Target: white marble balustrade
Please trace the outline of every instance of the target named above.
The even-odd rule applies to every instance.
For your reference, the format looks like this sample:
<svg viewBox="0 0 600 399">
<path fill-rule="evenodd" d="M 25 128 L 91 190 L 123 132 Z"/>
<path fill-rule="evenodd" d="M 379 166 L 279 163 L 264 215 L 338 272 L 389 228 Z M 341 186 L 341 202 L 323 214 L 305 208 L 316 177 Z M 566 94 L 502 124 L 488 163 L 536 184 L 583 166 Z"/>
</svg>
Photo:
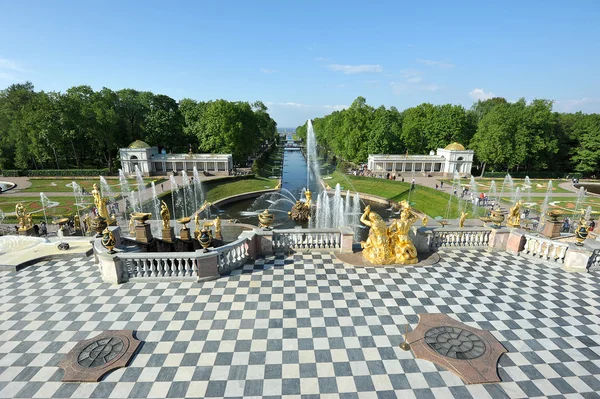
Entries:
<svg viewBox="0 0 600 399">
<path fill-rule="evenodd" d="M 298 250 L 340 250 L 342 247 L 342 232 L 338 229 L 284 229 L 273 231 L 273 251 Z"/>
<path fill-rule="evenodd" d="M 439 248 L 454 247 L 488 247 L 491 233 L 490 228 L 453 228 L 451 229 L 432 229 L 428 235 L 428 246 L 431 250 L 435 250 Z"/>
<path fill-rule="evenodd" d="M 226 274 L 244 265 L 250 258 L 249 251 L 249 246 L 252 241 L 247 238 L 242 238 L 234 242 L 214 249 L 213 251 L 218 253 L 218 260 L 217 267 L 220 275 Z"/>
<path fill-rule="evenodd" d="M 559 242 L 542 237 L 525 234 L 525 238 L 526 240 L 524 249 L 521 253 L 545 260 L 558 263 L 564 263 L 565 256 L 570 244 L 563 242 Z"/>
<path fill-rule="evenodd" d="M 194 252 L 181 252 L 177 253 L 161 253 L 160 255 L 156 253 L 130 253 L 120 254 L 119 257 L 124 263 L 123 271 L 125 280 L 132 281 L 142 281 L 159 279 L 170 280 L 183 281 L 187 280 L 192 281 L 196 281 L 197 277 L 197 262 L 198 254 Z"/>
</svg>

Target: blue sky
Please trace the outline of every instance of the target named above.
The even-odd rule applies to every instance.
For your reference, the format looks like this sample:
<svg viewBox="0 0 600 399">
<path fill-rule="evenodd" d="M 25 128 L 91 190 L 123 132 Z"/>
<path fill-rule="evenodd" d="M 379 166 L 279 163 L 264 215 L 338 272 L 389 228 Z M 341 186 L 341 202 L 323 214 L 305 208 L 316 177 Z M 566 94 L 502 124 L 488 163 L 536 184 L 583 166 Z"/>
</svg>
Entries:
<svg viewBox="0 0 600 399">
<path fill-rule="evenodd" d="M 154 2 L 150 1 L 2 1 L 0 8 L 0 88 L 15 82 L 31 80 L 39 90 L 62 91 L 74 85 L 89 84 L 95 89 L 106 87 L 113 89 L 132 88 L 166 94 L 176 99 L 188 97 L 200 100 L 223 98 L 230 100 L 264 101 L 280 127 L 297 126 L 309 118 L 320 116 L 350 105 L 357 96 L 364 96 L 371 105 L 395 106 L 400 110 L 422 103 L 459 103 L 469 108 L 475 99 L 501 95 L 509 100 L 543 98 L 555 99 L 555 109 L 561 111 L 600 112 L 600 1 L 505 1 L 501 2 L 397 1 L 378 2 L 352 1 L 227 1 Z"/>
</svg>

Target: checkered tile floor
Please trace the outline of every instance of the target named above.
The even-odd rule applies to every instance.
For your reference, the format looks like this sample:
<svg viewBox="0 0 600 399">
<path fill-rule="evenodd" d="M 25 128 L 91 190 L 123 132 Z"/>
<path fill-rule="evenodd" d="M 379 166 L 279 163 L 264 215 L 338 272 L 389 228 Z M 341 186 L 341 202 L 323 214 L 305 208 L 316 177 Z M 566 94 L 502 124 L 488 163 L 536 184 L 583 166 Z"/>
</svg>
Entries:
<svg viewBox="0 0 600 399">
<path fill-rule="evenodd" d="M 442 262 L 430 267 L 382 268 L 348 268 L 329 254 L 306 254 L 260 259 L 227 277 L 204 283 L 131 283 L 115 286 L 103 283 L 91 258 L 44 262 L 16 273 L 0 273 L 0 398 L 40 397 L 83 398 L 243 397 L 330 398 L 476 398 L 575 397 L 598 398 L 600 390 L 600 276 L 592 274 L 568 274 L 557 267 L 539 264 L 507 254 L 473 250 L 442 253 Z M 417 313 L 442 312 L 472 326 L 489 330 L 510 351 L 500 359 L 499 372 L 502 384 L 466 385 L 452 373 L 399 349 L 406 321 L 414 328 L 418 322 Z M 136 329 L 138 339 L 145 341 L 129 367 L 112 372 L 99 383 L 60 383 L 63 373 L 56 365 L 76 343 L 110 329 Z"/>
</svg>

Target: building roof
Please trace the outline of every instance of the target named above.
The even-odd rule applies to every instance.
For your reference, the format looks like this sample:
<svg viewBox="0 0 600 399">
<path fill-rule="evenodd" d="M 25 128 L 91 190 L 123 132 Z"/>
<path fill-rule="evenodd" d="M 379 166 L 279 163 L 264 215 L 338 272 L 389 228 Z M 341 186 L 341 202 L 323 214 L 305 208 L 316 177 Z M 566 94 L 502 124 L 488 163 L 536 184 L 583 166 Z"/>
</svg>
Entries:
<svg viewBox="0 0 600 399">
<path fill-rule="evenodd" d="M 145 148 L 151 148 L 151 146 L 145 142 L 140 140 L 136 140 L 129 145 L 128 148 L 133 149 L 140 148 L 138 149 Z"/>
<path fill-rule="evenodd" d="M 445 150 L 464 151 L 466 150 L 464 146 L 457 142 L 453 142 L 444 148 Z"/>
</svg>

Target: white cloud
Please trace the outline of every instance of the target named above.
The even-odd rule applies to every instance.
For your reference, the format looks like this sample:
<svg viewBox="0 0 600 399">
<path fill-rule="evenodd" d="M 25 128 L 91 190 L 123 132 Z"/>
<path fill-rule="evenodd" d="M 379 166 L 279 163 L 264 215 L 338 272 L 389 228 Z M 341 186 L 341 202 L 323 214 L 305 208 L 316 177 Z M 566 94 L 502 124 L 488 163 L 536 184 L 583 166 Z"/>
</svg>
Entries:
<svg viewBox="0 0 600 399">
<path fill-rule="evenodd" d="M 582 99 L 563 100 L 559 100 L 555 101 L 554 106 L 555 110 L 559 112 L 574 112 L 581 111 L 585 113 L 596 113 L 600 112 L 600 98 L 583 97 Z"/>
<path fill-rule="evenodd" d="M 401 81 L 391 81 L 390 85 L 392 88 L 393 92 L 397 94 L 409 91 L 427 91 L 434 92 L 440 90 L 440 86 L 436 84 L 428 82 L 424 79 L 422 75 L 422 71 L 414 69 L 406 69 L 400 71 L 400 75 L 403 80 Z"/>
<path fill-rule="evenodd" d="M 443 61 L 438 61 L 422 59 L 417 59 L 416 61 L 425 65 L 430 66 L 437 66 L 437 67 L 446 69 L 448 68 L 452 68 L 456 65 Z"/>
<path fill-rule="evenodd" d="M 278 72 L 277 70 L 264 68 L 260 68 L 260 70 L 261 72 L 266 74 L 270 74 Z"/>
<path fill-rule="evenodd" d="M 318 61 L 323 62 L 327 62 L 331 61 L 331 59 L 324 57 L 316 57 L 315 60 Z"/>
<path fill-rule="evenodd" d="M 19 80 L 17 75 L 21 72 L 27 72 L 19 66 L 16 62 L 11 60 L 0 58 L 0 80 L 4 80 L 13 81 Z"/>
<path fill-rule="evenodd" d="M 495 96 L 494 93 L 490 92 L 486 92 L 482 89 L 480 88 L 476 88 L 469 92 L 469 96 L 474 99 L 477 100 L 485 100 L 493 98 Z"/>
<path fill-rule="evenodd" d="M 360 65 L 348 65 L 332 64 L 326 65 L 330 70 L 335 71 L 343 72 L 345 74 L 370 73 L 380 73 L 384 69 L 379 65 L 370 65 L 366 64 Z"/>
</svg>

